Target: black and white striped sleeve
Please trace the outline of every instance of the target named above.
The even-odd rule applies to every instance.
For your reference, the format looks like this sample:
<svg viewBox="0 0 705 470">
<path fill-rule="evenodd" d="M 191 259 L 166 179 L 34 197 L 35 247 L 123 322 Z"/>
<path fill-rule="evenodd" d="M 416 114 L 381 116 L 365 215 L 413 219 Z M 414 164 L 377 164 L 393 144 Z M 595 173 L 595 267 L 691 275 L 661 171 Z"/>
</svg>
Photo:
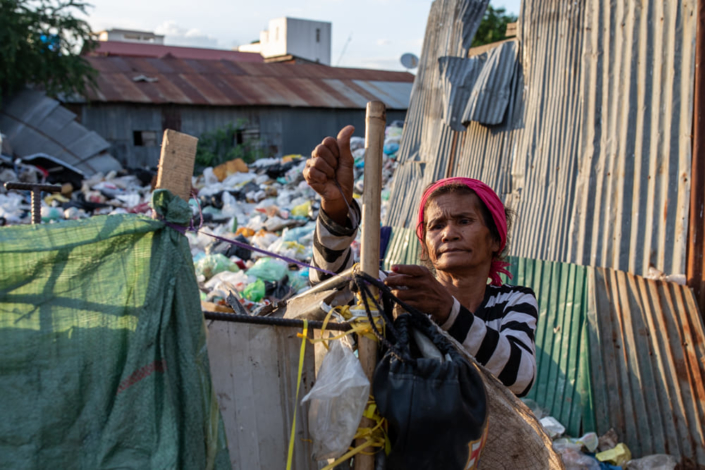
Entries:
<svg viewBox="0 0 705 470">
<path fill-rule="evenodd" d="M 319 211 L 313 239 L 313 265 L 335 273 L 339 273 L 351 267 L 354 263 L 351 245 L 355 239 L 361 217 L 359 205 L 354 199 L 350 207 L 352 213 L 348 215 L 346 226 L 342 226 L 333 221 L 323 210 Z M 331 277 L 331 275 L 310 268 L 309 273 L 310 282 L 314 285 Z"/>
<path fill-rule="evenodd" d="M 489 370 L 506 386 L 519 397 L 527 395 L 534 382 L 536 370 L 535 345 L 535 333 L 538 316 L 538 306 L 533 290 L 526 288 L 514 288 L 512 292 L 500 293 L 489 300 L 486 310 L 489 315 L 484 321 L 459 304 L 457 300 L 449 318 L 441 327 L 462 344 L 475 359 Z M 489 308 L 492 301 L 495 308 Z"/>
</svg>

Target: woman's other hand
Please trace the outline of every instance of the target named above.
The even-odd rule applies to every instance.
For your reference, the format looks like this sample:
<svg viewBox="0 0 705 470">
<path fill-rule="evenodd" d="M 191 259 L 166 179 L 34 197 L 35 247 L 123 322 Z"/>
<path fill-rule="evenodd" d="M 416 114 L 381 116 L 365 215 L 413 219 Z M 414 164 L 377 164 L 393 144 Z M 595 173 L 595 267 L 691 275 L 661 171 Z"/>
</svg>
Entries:
<svg viewBox="0 0 705 470">
<path fill-rule="evenodd" d="M 391 272 L 385 280 L 385 284 L 394 290 L 394 295 L 409 305 L 424 313 L 430 314 L 437 324 L 442 325 L 448 319 L 454 303 L 453 297 L 442 284 L 438 282 L 427 268 L 415 265 L 394 265 Z"/>
<path fill-rule="evenodd" d="M 309 186 L 321 196 L 321 207 L 332 220 L 341 225 L 345 225 L 348 212 L 348 204 L 352 203 L 354 176 L 354 160 L 350 148 L 350 139 L 355 129 L 351 126 L 347 126 L 339 132 L 337 138 L 327 137 L 314 149 L 311 156 L 306 163 L 306 167 L 303 172 L 304 177 Z M 336 179 L 342 190 L 342 194 L 336 183 Z"/>
</svg>

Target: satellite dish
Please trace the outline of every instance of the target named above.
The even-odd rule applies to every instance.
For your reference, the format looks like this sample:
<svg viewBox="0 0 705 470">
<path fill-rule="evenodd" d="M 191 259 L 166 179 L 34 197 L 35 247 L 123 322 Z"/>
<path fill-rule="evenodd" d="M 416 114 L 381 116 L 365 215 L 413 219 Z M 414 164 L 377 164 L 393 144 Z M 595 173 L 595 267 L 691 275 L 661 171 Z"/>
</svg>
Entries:
<svg viewBox="0 0 705 470">
<path fill-rule="evenodd" d="M 418 67 L 419 62 L 419 58 L 415 55 L 411 53 L 406 53 L 401 56 L 401 64 L 406 68 L 410 70 Z"/>
</svg>

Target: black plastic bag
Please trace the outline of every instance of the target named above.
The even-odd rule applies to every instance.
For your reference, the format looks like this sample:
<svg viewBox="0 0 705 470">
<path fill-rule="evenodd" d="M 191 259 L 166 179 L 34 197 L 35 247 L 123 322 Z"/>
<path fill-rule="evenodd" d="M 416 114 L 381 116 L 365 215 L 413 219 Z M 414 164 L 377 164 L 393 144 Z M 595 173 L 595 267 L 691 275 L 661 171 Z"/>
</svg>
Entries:
<svg viewBox="0 0 705 470">
<path fill-rule="evenodd" d="M 476 468 L 486 436 L 487 426 L 487 403 L 484 385 L 476 366 L 469 363 L 431 323 L 427 317 L 417 313 L 413 315 L 406 313 L 398 317 L 391 329 L 396 332 L 395 345 L 387 351 L 377 367 L 373 379 L 373 392 L 380 415 L 387 419 L 391 449 L 386 466 L 387 470 L 463 470 Z M 414 338 L 412 328 L 426 336 L 441 353 L 443 360 L 422 357 Z"/>
</svg>

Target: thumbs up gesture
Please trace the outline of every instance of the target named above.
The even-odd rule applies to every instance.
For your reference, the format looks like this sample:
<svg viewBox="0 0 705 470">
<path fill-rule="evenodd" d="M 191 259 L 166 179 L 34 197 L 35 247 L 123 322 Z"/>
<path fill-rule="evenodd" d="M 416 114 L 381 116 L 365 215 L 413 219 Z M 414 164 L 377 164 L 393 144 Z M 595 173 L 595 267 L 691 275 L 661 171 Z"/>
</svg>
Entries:
<svg viewBox="0 0 705 470">
<path fill-rule="evenodd" d="M 327 137 L 313 150 L 311 158 L 307 160 L 303 175 L 308 185 L 322 197 L 321 208 L 338 224 L 345 225 L 348 211 L 347 207 L 352 201 L 354 178 L 354 160 L 350 148 L 350 139 L 355 129 L 350 125 L 343 128 L 339 133 L 337 138 Z M 341 191 L 336 184 L 336 180 L 340 186 Z"/>
</svg>

